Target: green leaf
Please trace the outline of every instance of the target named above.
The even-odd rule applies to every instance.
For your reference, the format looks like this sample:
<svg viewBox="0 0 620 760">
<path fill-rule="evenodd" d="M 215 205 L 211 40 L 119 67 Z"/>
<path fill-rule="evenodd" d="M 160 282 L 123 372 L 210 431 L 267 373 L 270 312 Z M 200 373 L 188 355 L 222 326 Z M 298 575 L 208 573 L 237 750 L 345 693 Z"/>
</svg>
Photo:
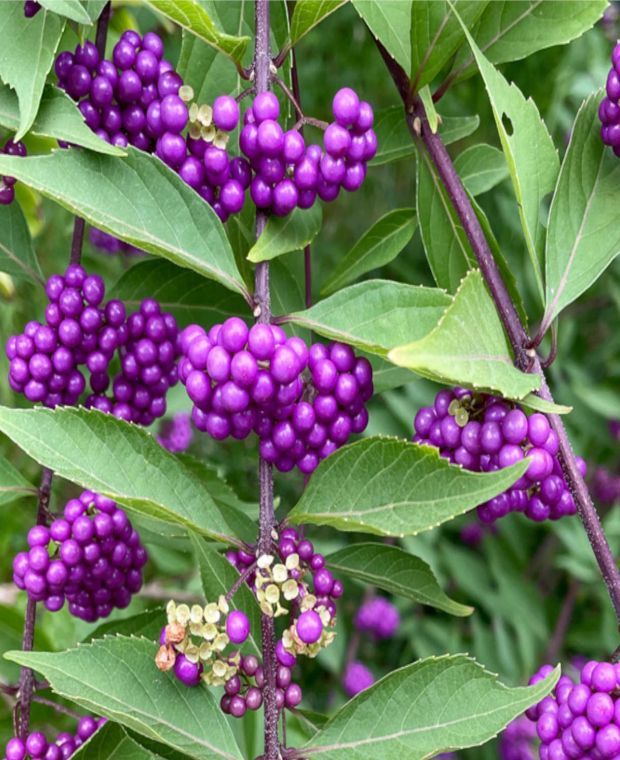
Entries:
<svg viewBox="0 0 620 760">
<path fill-rule="evenodd" d="M 137 263 L 125 272 L 111 290 L 110 297 L 122 299 L 128 307 L 137 307 L 143 299 L 149 297 L 156 298 L 164 309 L 172 313 L 181 325 L 196 323 L 208 327 L 233 315 L 247 318 L 248 312 L 247 305 L 241 297 L 215 282 L 196 277 L 195 273 L 164 260 L 151 260 Z"/>
<path fill-rule="evenodd" d="M 246 294 L 246 289 L 238 270 L 222 225 L 214 211 L 163 162 L 134 148 L 128 148 L 127 158 L 119 159 L 77 150 L 58 151 L 49 156 L 23 158 L 0 155 L 0 173 L 16 177 L 90 223 L 136 246 L 221 283 L 231 290 Z"/>
<path fill-rule="evenodd" d="M 541 329 L 546 330 L 561 310 L 578 298 L 603 272 L 620 251 L 620 230 L 617 223 L 616 210 L 620 201 L 620 167 L 617 157 L 602 143 L 597 109 L 603 94 L 602 90 L 590 96 L 581 107 L 575 121 L 570 143 L 564 159 L 550 211 L 546 255 L 546 308 Z"/>
<path fill-rule="evenodd" d="M 327 565 L 335 571 L 359 580 L 393 594 L 402 596 L 418 603 L 434 607 L 450 614 L 460 616 L 469 616 L 474 609 L 458 603 L 449 598 L 440 587 L 430 566 L 421 559 L 395 546 L 373 543 L 360 543 L 348 546 L 326 558 Z"/>
<path fill-rule="evenodd" d="M 5 458 L 0 455 L 0 506 L 3 506 L 27 494 L 37 494 L 37 489 Z"/>
<path fill-rule="evenodd" d="M 27 223 L 20 205 L 15 202 L 11 204 L 0 206 L 0 270 L 16 278 L 29 280 L 41 284 L 43 283 L 43 276 L 33 246 Z"/>
<path fill-rule="evenodd" d="M 79 24 L 91 25 L 93 22 L 90 16 L 80 1 L 81 0 L 39 0 L 40 4 L 43 8 L 70 19 Z"/>
<path fill-rule="evenodd" d="M 16 91 L 19 102 L 20 118 L 15 140 L 19 140 L 30 130 L 37 113 L 46 79 L 52 65 L 65 25 L 65 20 L 57 15 L 44 9 L 28 20 L 24 16 L 22 2 L 0 2 L 0 37 L 2 41 L 2 55 L 0 55 L 0 80 L 9 85 Z"/>
<path fill-rule="evenodd" d="M 382 44 L 388 52 L 400 65 L 408 73 L 411 68 L 411 47 L 410 43 L 411 13 L 412 3 L 401 0 L 381 0 L 381 2 L 367 2 L 367 0 L 352 0 L 353 5 L 372 33 Z"/>
<path fill-rule="evenodd" d="M 432 82 L 452 57 L 464 40 L 463 29 L 452 12 L 451 4 L 445 0 L 416 0 L 412 5 L 411 44 L 412 62 L 412 80 L 415 89 L 419 89 Z M 470 29 L 479 18 L 488 4 L 488 0 L 455 0 L 454 4 L 464 22 Z"/>
<path fill-rule="evenodd" d="M 325 525 L 347 532 L 362 532 L 385 536 L 414 535 L 434 528 L 440 524 L 470 510 L 510 487 L 527 470 L 528 462 L 524 460 L 509 468 L 490 473 L 476 473 L 448 463 L 435 447 L 419 445 L 394 438 L 365 438 L 340 449 L 321 462 L 298 502 L 287 518 L 293 523 Z"/>
<path fill-rule="evenodd" d="M 198 564 L 205 599 L 209 602 L 217 601 L 220 595 L 226 595 L 233 585 L 239 578 L 239 573 L 222 554 L 204 540 L 194 534 L 190 534 L 191 541 Z M 260 611 L 256 600 L 247 583 L 243 583 L 230 602 L 231 609 L 242 609 L 246 614 L 250 622 L 250 635 L 246 643 L 253 649 L 254 654 L 261 656 L 262 651 L 260 633 Z"/>
<path fill-rule="evenodd" d="M 533 100 L 526 99 L 514 83 L 510 84 L 481 52 L 468 31 L 464 27 L 467 38 L 471 47 L 490 99 L 494 117 L 507 163 L 517 201 L 521 223 L 537 284 L 542 298 L 543 294 L 542 263 L 543 259 L 544 231 L 542 224 L 542 201 L 553 189 L 559 169 L 559 159 L 553 142 Z"/>
<path fill-rule="evenodd" d="M 254 263 L 271 260 L 281 255 L 302 249 L 312 241 L 321 229 L 322 223 L 322 209 L 320 203 L 316 203 L 309 209 L 296 209 L 285 217 L 270 216 L 262 233 L 247 255 L 248 260 Z"/>
<path fill-rule="evenodd" d="M 480 745 L 497 735 L 507 724 L 549 693 L 559 678 L 559 667 L 543 681 L 531 687 L 508 688 L 475 661 L 463 655 L 431 657 L 395 671 L 349 701 L 301 750 L 305 757 L 321 756 L 327 760 L 392 760 L 396 757 L 405 757 L 409 760 L 424 760 L 444 751 Z"/>
<path fill-rule="evenodd" d="M 378 220 L 367 230 L 363 234 L 353 247 L 337 264 L 322 291 L 322 295 L 328 295 L 359 278 L 364 274 L 391 262 L 402 251 L 412 238 L 416 227 L 415 209 L 404 208 L 395 210 L 387 213 Z"/>
<path fill-rule="evenodd" d="M 388 390 L 401 387 L 413 381 L 420 379 L 410 371 L 403 368 L 396 367 L 391 363 L 376 356 L 369 355 L 367 357 L 371 362 L 373 369 L 373 377 L 374 395 L 376 396 Z"/>
<path fill-rule="evenodd" d="M 520 399 L 539 387 L 540 379 L 535 375 L 523 373 L 514 367 L 510 350 L 497 311 L 478 270 L 471 270 L 464 279 L 454 297 L 453 303 L 448 307 L 435 328 L 423 338 L 390 351 L 389 359 L 399 366 L 404 366 L 428 378 L 449 384 L 462 384 L 468 387 L 486 390 L 513 399 Z"/>
<path fill-rule="evenodd" d="M 474 197 L 483 193 L 487 192 L 509 176 L 508 168 L 503 153 L 493 146 L 482 143 L 470 147 L 461 153 L 454 162 L 455 167 L 463 183 L 470 194 Z"/>
<path fill-rule="evenodd" d="M 294 45 L 314 27 L 344 4 L 347 0 L 298 0 L 295 4 L 291 22 L 291 32 L 290 30 L 291 43 Z"/>
<path fill-rule="evenodd" d="M 81 643 L 88 643 L 94 640 L 103 638 L 108 635 L 139 636 L 157 642 L 162 628 L 166 622 L 166 615 L 163 602 L 158 608 L 148 610 L 126 618 L 110 620 L 99 625 L 90 632 Z"/>
<path fill-rule="evenodd" d="M 169 673 L 162 673 L 155 667 L 154 659 L 159 645 L 145 639 L 118 636 L 109 637 L 59 653 L 11 651 L 4 655 L 7 659 L 32 668 L 48 680 L 55 692 L 86 709 L 105 716 L 144 736 L 175 748 L 199 760 L 212 760 L 217 757 L 229 760 L 240 760 L 242 756 L 233 736 L 231 728 L 212 694 L 205 687 L 188 688 Z"/>
<path fill-rule="evenodd" d="M 228 511 L 219 508 L 204 483 L 189 467 L 158 444 L 154 437 L 142 428 L 97 411 L 62 407 L 52 410 L 41 408 L 23 410 L 0 407 L 0 429 L 23 450 L 42 465 L 54 470 L 61 477 L 114 499 L 129 508 L 148 516 L 182 525 L 217 540 L 229 541 Z"/>
<path fill-rule="evenodd" d="M 307 310 L 291 314 L 290 319 L 293 323 L 306 327 L 325 337 L 347 343 L 370 353 L 376 354 L 385 358 L 390 350 L 411 337 L 420 338 L 432 329 L 451 301 L 450 297 L 444 291 L 425 287 L 418 287 L 385 280 L 370 280 L 346 288 L 319 302 Z"/>
<path fill-rule="evenodd" d="M 207 3 L 196 0 L 147 0 L 147 4 L 173 21 L 202 39 L 206 42 L 232 59 L 236 64 L 241 65 L 244 54 L 250 39 L 249 37 L 234 36 L 221 32 L 216 26 L 207 10 Z"/>
<path fill-rule="evenodd" d="M 218 50 L 208 45 L 188 31 L 183 30 L 181 50 L 177 66 L 177 70 L 186 85 L 192 86 L 194 93 L 194 100 L 198 103 L 205 103 L 212 104 L 216 97 L 223 93 L 232 93 L 236 90 L 238 74 L 227 57 L 220 54 Z"/>
<path fill-rule="evenodd" d="M 376 112 L 374 128 L 378 139 L 378 149 L 377 153 L 370 163 L 371 166 L 381 165 L 415 155 L 414 142 L 406 124 L 404 111 L 402 106 L 392 106 Z M 467 116 L 465 117 L 442 117 L 439 132 L 445 145 L 458 141 L 472 133 L 479 127 L 479 116 Z"/>
<path fill-rule="evenodd" d="M 439 117 L 434 104 L 430 87 L 426 84 L 419 92 L 419 97 L 422 102 L 429 125 L 433 134 L 437 133 L 439 122 Z"/>
<path fill-rule="evenodd" d="M 602 16 L 608 4 L 605 0 L 501 0 L 495 0 L 487 5 L 474 33 L 477 44 L 492 62 L 496 64 L 522 59 L 537 51 L 553 46 L 567 43 L 583 34 Z M 471 56 L 467 56 L 465 61 L 458 67 L 458 74 L 474 62 Z"/>
<path fill-rule="evenodd" d="M 125 155 L 124 151 L 100 139 L 85 123 L 82 115 L 72 100 L 62 91 L 52 86 L 45 86 L 39 109 L 30 130 L 34 135 L 62 140 L 102 153 L 120 156 Z M 8 85 L 0 84 L 0 125 L 17 132 L 20 116 L 17 97 Z"/>
<path fill-rule="evenodd" d="M 568 414 L 573 411 L 573 407 L 550 402 L 532 393 L 523 398 L 520 402 L 521 405 L 529 409 L 541 412 L 547 414 L 557 414 L 559 415 Z"/>
<path fill-rule="evenodd" d="M 72 756 L 78 760 L 108 760 L 112 758 L 116 760 L 159 760 L 160 756 L 143 747 L 131 738 L 127 734 L 121 726 L 108 722 L 97 731 L 90 740 L 79 748 Z"/>
</svg>

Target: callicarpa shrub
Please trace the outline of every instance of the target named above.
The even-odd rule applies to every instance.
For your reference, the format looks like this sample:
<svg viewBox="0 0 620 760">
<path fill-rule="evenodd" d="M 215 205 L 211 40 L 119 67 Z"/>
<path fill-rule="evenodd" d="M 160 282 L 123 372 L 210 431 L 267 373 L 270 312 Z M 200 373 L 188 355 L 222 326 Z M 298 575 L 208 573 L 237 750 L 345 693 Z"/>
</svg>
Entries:
<svg viewBox="0 0 620 760">
<path fill-rule="evenodd" d="M 247 2 L 21 0 L 0 3 L 0 497 L 3 520 L 0 541 L 0 759 L 9 760 L 80 758 L 233 760 L 618 759 L 620 755 L 619 390 L 620 188 L 620 14 L 603 0 L 503 2 L 254 0 Z"/>
</svg>

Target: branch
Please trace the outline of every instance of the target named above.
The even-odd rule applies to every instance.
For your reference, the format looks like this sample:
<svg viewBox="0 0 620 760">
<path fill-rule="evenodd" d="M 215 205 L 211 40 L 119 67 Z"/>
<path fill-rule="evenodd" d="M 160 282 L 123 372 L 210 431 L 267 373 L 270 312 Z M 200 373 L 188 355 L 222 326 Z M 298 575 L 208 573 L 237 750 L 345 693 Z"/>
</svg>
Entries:
<svg viewBox="0 0 620 760">
<path fill-rule="evenodd" d="M 276 698 L 277 691 L 276 678 L 277 664 L 275 650 L 275 626 L 273 617 L 261 614 L 262 649 L 265 684 L 263 693 L 264 703 L 264 760 L 279 760 L 280 756 L 278 728 L 279 713 Z M 269 0 L 255 0 L 255 24 L 254 83 L 257 95 L 269 91 L 271 62 L 270 47 Z M 258 555 L 271 553 L 272 535 L 276 525 L 273 497 L 273 478 L 272 465 L 259 456 L 259 522 Z M 268 262 L 257 263 L 255 274 L 255 293 L 257 322 L 269 324 L 271 320 L 271 307 Z M 267 221 L 267 213 L 258 210 L 256 217 L 256 238 L 261 236 Z"/>
<path fill-rule="evenodd" d="M 540 377 L 541 385 L 538 395 L 545 400 L 554 402 L 538 357 L 528 355 L 530 340 L 507 290 L 472 205 L 440 136 L 431 132 L 422 104 L 418 104 L 414 107 L 407 101 L 409 89 L 407 76 L 401 67 L 387 53 L 380 42 L 376 41 L 388 69 L 405 102 L 407 123 L 413 138 L 417 141 L 421 138 L 424 148 L 435 165 L 465 232 L 495 304 L 513 350 L 516 366 L 523 371 L 531 371 Z M 576 506 L 612 601 L 617 617 L 620 623 L 620 573 L 604 532 L 600 519 L 579 469 L 561 417 L 555 414 L 547 414 L 549 421 L 559 440 L 559 460 L 568 486 L 575 501 Z M 414 129 L 414 119 L 420 121 L 420 130 Z"/>
</svg>

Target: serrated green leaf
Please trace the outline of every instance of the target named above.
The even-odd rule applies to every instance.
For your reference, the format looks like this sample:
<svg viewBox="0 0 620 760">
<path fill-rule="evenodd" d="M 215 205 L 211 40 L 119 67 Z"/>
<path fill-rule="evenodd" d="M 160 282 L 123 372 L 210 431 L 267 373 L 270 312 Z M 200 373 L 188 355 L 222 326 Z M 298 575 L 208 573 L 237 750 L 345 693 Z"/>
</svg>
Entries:
<svg viewBox="0 0 620 760">
<path fill-rule="evenodd" d="M 0 206 L 0 270 L 16 278 L 29 280 L 41 284 L 43 283 L 43 277 L 38 260 L 35 253 L 27 223 L 20 205 L 15 202 L 11 204 Z"/>
<path fill-rule="evenodd" d="M 427 658 L 393 672 L 348 702 L 301 750 L 309 759 L 319 755 L 328 760 L 391 760 L 398 756 L 413 760 L 424 760 L 445 751 L 480 745 L 497 735 L 507 724 L 549 693 L 559 678 L 559 667 L 543 681 L 531 687 L 508 688 L 475 661 L 463 655 Z"/>
<path fill-rule="evenodd" d="M 291 43 L 294 45 L 314 27 L 344 4 L 347 0 L 298 0 L 295 4 L 291 22 L 291 32 L 290 30 Z"/>
<path fill-rule="evenodd" d="M 415 147 L 405 120 L 405 114 L 402 106 L 392 106 L 376 112 L 374 128 L 378 139 L 378 152 L 370 162 L 371 166 L 381 165 L 415 155 Z M 458 141 L 472 133 L 479 127 L 479 116 L 467 116 L 465 117 L 442 117 L 439 129 L 439 133 L 445 145 Z"/>
<path fill-rule="evenodd" d="M 88 643 L 108 635 L 139 636 L 157 642 L 162 629 L 167 622 L 164 603 L 157 608 L 149 610 L 121 619 L 116 619 L 100 624 L 95 628 L 83 639 L 82 643 Z"/>
<path fill-rule="evenodd" d="M 412 5 L 411 42 L 412 68 L 411 76 L 414 88 L 419 89 L 432 82 L 464 41 L 464 35 L 461 26 L 453 14 L 449 3 L 444 0 L 416 0 Z M 454 4 L 465 23 L 471 28 L 485 9 L 489 0 L 455 0 Z"/>
<path fill-rule="evenodd" d="M 281 255 L 302 249 L 312 241 L 321 229 L 322 223 L 322 209 L 320 203 L 316 203 L 309 209 L 296 209 L 285 217 L 270 216 L 262 233 L 247 255 L 248 260 L 254 263 L 271 260 Z"/>
<path fill-rule="evenodd" d="M 514 83 L 509 84 L 499 71 L 495 68 L 479 49 L 468 30 L 463 26 L 466 36 L 471 47 L 490 99 L 494 117 L 507 163 L 517 201 L 522 228 L 539 290 L 542 298 L 544 292 L 542 278 L 544 234 L 541 205 L 545 196 L 553 190 L 559 169 L 559 159 L 554 144 L 533 100 L 526 99 Z"/>
<path fill-rule="evenodd" d="M 468 616 L 473 612 L 473 608 L 458 603 L 449 598 L 441 588 L 430 566 L 421 559 L 395 546 L 373 543 L 358 543 L 344 548 L 326 558 L 326 564 L 336 572 L 355 578 L 384 591 L 410 599 L 418 603 L 434 607 L 450 614 L 460 616 Z"/>
<path fill-rule="evenodd" d="M 108 722 L 97 731 L 88 742 L 80 746 L 72 756 L 78 760 L 108 760 L 112 758 L 116 760 L 160 760 L 160 756 L 143 747 L 129 736 L 121 726 Z"/>
<path fill-rule="evenodd" d="M 508 168 L 503 153 L 493 146 L 482 143 L 470 147 L 458 155 L 454 162 L 455 167 L 463 183 L 470 194 L 474 197 L 483 193 L 487 192 L 509 176 Z"/>
<path fill-rule="evenodd" d="M 0 38 L 3 42 L 0 58 L 0 80 L 9 85 L 16 91 L 19 102 L 20 118 L 15 140 L 21 139 L 31 128 L 38 110 L 47 76 L 51 68 L 65 25 L 66 20 L 44 9 L 28 20 L 24 17 L 22 2 L 0 2 Z"/>
<path fill-rule="evenodd" d="M 48 84 L 44 89 L 39 109 L 30 130 L 35 135 L 62 140 L 105 154 L 120 156 L 126 155 L 124 151 L 99 138 L 85 123 L 82 115 L 72 100 L 62 91 Z M 18 130 L 20 115 L 17 97 L 8 85 L 0 84 L 0 124 L 13 131 Z"/>
<path fill-rule="evenodd" d="M 228 58 L 187 30 L 183 30 L 181 49 L 177 69 L 185 84 L 191 86 L 194 91 L 194 100 L 198 103 L 212 104 L 216 97 L 223 93 L 233 93 L 236 88 L 238 75 Z"/>
<path fill-rule="evenodd" d="M 370 353 L 376 354 L 385 358 L 390 350 L 402 341 L 413 337 L 420 338 L 431 330 L 452 300 L 443 290 L 408 285 L 385 280 L 370 280 L 343 289 L 316 304 L 309 309 L 291 314 L 291 321 L 329 338 L 347 343 Z"/>
<path fill-rule="evenodd" d="M 230 537 L 229 510 L 220 509 L 205 486 L 204 481 L 179 459 L 159 445 L 153 436 L 142 428 L 97 411 L 63 407 L 52 410 L 41 408 L 23 410 L 0 407 L 0 429 L 31 457 L 66 479 L 114 499 L 130 509 L 158 519 L 179 524 L 215 539 L 228 542 Z"/>
<path fill-rule="evenodd" d="M 373 377 L 374 395 L 376 396 L 389 390 L 400 387 L 414 381 L 419 380 L 418 376 L 408 370 L 395 366 L 389 362 L 382 359 L 377 356 L 369 355 L 367 357 L 371 362 L 373 369 Z"/>
<path fill-rule="evenodd" d="M 364 274 L 390 262 L 400 253 L 412 238 L 416 227 L 415 209 L 404 208 L 395 210 L 387 213 L 378 220 L 367 230 L 363 234 L 353 247 L 338 263 L 322 290 L 323 295 L 328 295 L 357 279 Z"/>
<path fill-rule="evenodd" d="M 7 659 L 32 668 L 46 678 L 54 691 L 86 709 L 105 716 L 144 736 L 175 748 L 199 760 L 212 760 L 217 757 L 229 760 L 241 760 L 242 756 L 230 728 L 213 695 L 204 687 L 188 688 L 169 673 L 160 672 L 153 661 L 159 645 L 145 639 L 118 636 L 106 638 L 59 653 L 11 651 L 4 655 Z"/>
<path fill-rule="evenodd" d="M 58 151 L 49 156 L 23 158 L 0 155 L 0 173 L 16 177 L 90 223 L 136 246 L 221 283 L 231 290 L 248 295 L 238 270 L 224 229 L 215 212 L 163 162 L 134 148 L 128 148 L 128 157 L 120 159 L 73 149 Z"/>
<path fill-rule="evenodd" d="M 176 266 L 166 260 L 152 260 L 137 263 L 125 272 L 110 291 L 110 297 L 122 299 L 128 308 L 137 307 L 144 298 L 151 297 L 158 300 L 162 308 L 172 313 L 182 326 L 195 323 L 208 327 L 233 315 L 247 318 L 248 312 L 247 304 L 241 297 L 215 282 L 198 277 L 191 271 Z"/>
<path fill-rule="evenodd" d="M 147 4 L 220 51 L 232 59 L 236 64 L 240 65 L 250 38 L 230 35 L 222 32 L 218 29 L 208 12 L 207 5 L 199 0 L 147 0 Z"/>
<path fill-rule="evenodd" d="M 226 595 L 234 584 L 239 578 L 239 573 L 222 554 L 200 537 L 190 533 L 191 541 L 198 564 L 205 599 L 210 602 L 216 601 L 220 595 Z M 257 602 L 248 585 L 244 582 L 229 603 L 232 609 L 242 609 L 246 614 L 250 622 L 250 635 L 246 644 L 253 649 L 254 654 L 261 656 L 262 651 L 260 635 L 260 612 Z"/>
<path fill-rule="evenodd" d="M 37 494 L 37 489 L 4 457 L 0 455 L 0 506 L 3 506 L 27 494 Z"/>
<path fill-rule="evenodd" d="M 93 23 L 91 17 L 79 0 L 39 0 L 41 7 L 72 20 L 79 24 L 91 25 Z"/>
<path fill-rule="evenodd" d="M 367 2 L 367 0 L 351 0 L 353 5 L 372 33 L 407 73 L 411 70 L 411 46 L 410 42 L 411 16 L 412 3 L 401 0 L 381 0 L 381 2 Z"/>
<path fill-rule="evenodd" d="M 556 414 L 561 415 L 568 414 L 573 411 L 573 407 L 562 405 L 548 401 L 532 393 L 524 397 L 520 402 L 521 405 L 529 409 L 541 412 L 547 414 Z"/>
<path fill-rule="evenodd" d="M 575 121 L 570 143 L 563 162 L 550 210 L 545 259 L 546 267 L 546 308 L 541 329 L 546 330 L 561 311 L 580 296 L 604 271 L 620 252 L 620 231 L 615 210 L 620 202 L 620 167 L 617 157 L 602 143 L 597 109 L 604 92 L 600 90 L 589 97 L 581 107 Z"/>
<path fill-rule="evenodd" d="M 437 381 L 491 391 L 507 398 L 520 399 L 539 387 L 540 381 L 538 376 L 524 373 L 514 367 L 510 350 L 497 311 L 478 270 L 471 270 L 464 279 L 454 297 L 453 303 L 447 308 L 436 327 L 423 338 L 390 351 L 388 358 L 399 366 L 404 366 L 424 376 Z"/>
<path fill-rule="evenodd" d="M 297 504 L 287 517 L 293 523 L 327 525 L 346 532 L 356 531 L 386 536 L 414 535 L 428 530 L 479 505 L 510 487 L 525 471 L 529 463 L 525 461 L 493 473 L 476 473 L 448 463 L 434 447 L 420 445 L 393 438 L 367 438 L 342 448 L 320 463 Z"/>
</svg>

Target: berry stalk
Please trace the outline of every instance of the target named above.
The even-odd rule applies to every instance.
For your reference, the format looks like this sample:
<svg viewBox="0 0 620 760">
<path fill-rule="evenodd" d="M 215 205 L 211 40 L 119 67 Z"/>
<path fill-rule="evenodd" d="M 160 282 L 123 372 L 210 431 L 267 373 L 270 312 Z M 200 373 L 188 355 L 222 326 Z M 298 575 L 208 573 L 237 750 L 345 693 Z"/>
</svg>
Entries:
<svg viewBox="0 0 620 760">
<path fill-rule="evenodd" d="M 511 344 L 515 358 L 515 364 L 519 369 L 537 374 L 542 381 L 538 396 L 553 403 L 553 398 L 547 383 L 543 369 L 537 355 L 529 350 L 531 343 L 502 278 L 483 231 L 459 176 L 440 136 L 431 131 L 422 105 L 413 101 L 408 77 L 402 68 L 390 56 L 380 43 L 375 41 L 403 100 L 405 107 L 407 124 L 415 141 L 421 143 L 436 167 L 473 250 Z M 620 574 L 599 517 L 579 468 L 561 417 L 555 414 L 549 414 L 548 419 L 558 438 L 560 463 L 614 607 L 617 617 L 620 623 Z"/>
<path fill-rule="evenodd" d="M 264 697 L 264 760 L 277 760 L 280 756 L 279 748 L 278 725 L 279 716 L 276 698 L 276 677 L 277 665 L 275 647 L 275 627 L 273 617 L 263 614 L 261 618 L 261 627 L 263 662 L 265 680 Z M 255 46 L 253 67 L 254 81 L 257 96 L 269 90 L 271 72 L 269 0 L 255 0 Z M 258 556 L 271 553 L 272 535 L 276 527 L 276 521 L 273 500 L 273 478 L 272 465 L 259 455 L 259 532 L 257 552 Z M 270 324 L 271 318 L 271 306 L 268 262 L 262 262 L 256 265 L 255 278 L 256 319 L 258 323 Z M 256 237 L 260 238 L 268 219 L 266 212 L 257 209 L 256 220 Z"/>
<path fill-rule="evenodd" d="M 30 668 L 22 668 L 20 675 L 19 688 L 19 696 L 14 709 L 13 720 L 16 732 L 20 738 L 24 739 L 29 732 L 30 712 L 35 683 L 35 674 Z M 43 467 L 41 484 L 39 490 L 37 514 L 37 525 L 45 525 L 49 510 L 49 504 L 53 475 L 53 471 Z M 23 630 L 22 651 L 33 651 L 34 639 L 36 616 L 36 601 L 28 598 Z"/>
</svg>

